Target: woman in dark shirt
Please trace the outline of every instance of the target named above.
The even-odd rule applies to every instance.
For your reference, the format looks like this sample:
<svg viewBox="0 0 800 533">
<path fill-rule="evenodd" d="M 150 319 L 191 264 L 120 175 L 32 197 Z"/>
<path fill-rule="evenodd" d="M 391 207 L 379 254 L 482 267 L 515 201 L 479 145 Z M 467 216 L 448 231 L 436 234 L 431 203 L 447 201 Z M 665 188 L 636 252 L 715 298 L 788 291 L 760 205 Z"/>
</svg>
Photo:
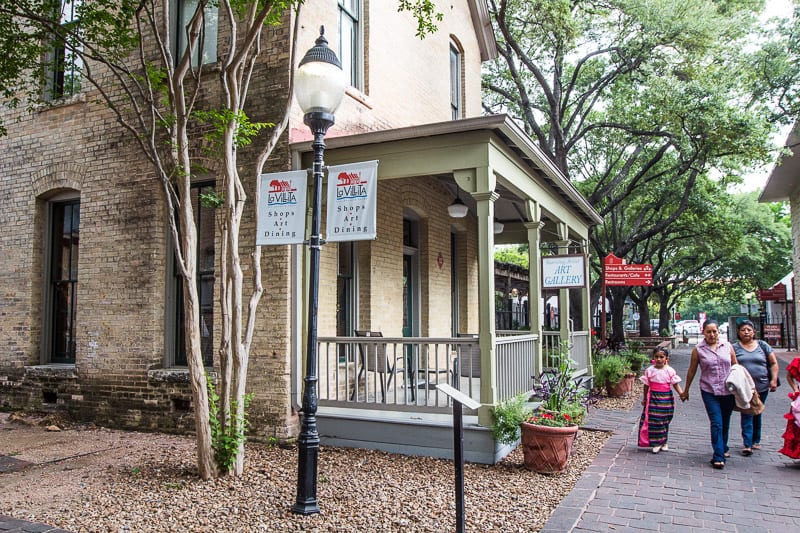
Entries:
<svg viewBox="0 0 800 533">
<path fill-rule="evenodd" d="M 779 369 L 775 355 L 769 345 L 755 339 L 755 326 L 750 320 L 742 320 L 737 327 L 738 342 L 734 344 L 737 361 L 748 370 L 754 381 L 761 400 L 765 403 L 769 392 L 774 392 L 777 387 L 778 373 Z M 741 427 L 743 442 L 742 454 L 748 456 L 752 454 L 753 449 L 761 449 L 761 437 L 762 415 L 752 415 L 741 413 Z"/>
</svg>

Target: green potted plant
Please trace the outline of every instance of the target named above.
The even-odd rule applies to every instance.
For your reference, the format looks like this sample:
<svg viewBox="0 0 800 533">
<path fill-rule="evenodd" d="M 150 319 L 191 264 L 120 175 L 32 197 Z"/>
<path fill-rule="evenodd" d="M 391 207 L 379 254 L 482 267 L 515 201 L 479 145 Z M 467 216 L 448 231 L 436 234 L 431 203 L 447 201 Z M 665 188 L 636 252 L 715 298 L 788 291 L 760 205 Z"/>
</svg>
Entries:
<svg viewBox="0 0 800 533">
<path fill-rule="evenodd" d="M 632 372 L 630 364 L 627 358 L 621 355 L 607 355 L 593 362 L 595 386 L 605 388 L 608 396 L 615 397 L 625 397 L 631 394 L 635 377 L 635 373 Z"/>
<path fill-rule="evenodd" d="M 576 364 L 568 357 L 568 347 L 563 347 L 552 359 L 556 366 L 543 372 L 537 377 L 533 397 L 541 402 L 536 411 L 527 406 L 529 394 L 522 394 L 500 403 L 494 409 L 495 424 L 492 428 L 495 439 L 507 444 L 522 440 L 525 468 L 541 473 L 558 473 L 566 468 L 573 444 L 590 399 L 589 393 L 573 375 Z"/>
<path fill-rule="evenodd" d="M 621 351 L 620 354 L 627 360 L 632 372 L 637 373 L 650 362 L 650 357 L 638 349 L 630 349 Z"/>
<path fill-rule="evenodd" d="M 523 393 L 498 403 L 493 409 L 494 423 L 491 429 L 495 440 L 505 444 L 512 444 L 519 440 L 521 432 L 520 425 L 533 415 L 534 410 L 527 405 L 528 399 L 528 395 Z"/>
</svg>

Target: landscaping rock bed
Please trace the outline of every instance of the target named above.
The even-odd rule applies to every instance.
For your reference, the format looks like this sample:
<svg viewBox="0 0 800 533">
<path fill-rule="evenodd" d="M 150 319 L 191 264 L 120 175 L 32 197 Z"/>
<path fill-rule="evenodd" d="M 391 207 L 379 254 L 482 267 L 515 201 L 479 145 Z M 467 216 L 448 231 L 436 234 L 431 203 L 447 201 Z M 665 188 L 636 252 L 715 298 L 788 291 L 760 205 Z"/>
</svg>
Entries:
<svg viewBox="0 0 800 533">
<path fill-rule="evenodd" d="M 297 450 L 252 443 L 247 445 L 244 475 L 203 482 L 196 477 L 193 439 L 183 436 L 110 430 L 88 426 L 70 426 L 62 421 L 62 432 L 54 420 L 9 420 L 9 415 L 0 413 L 0 454 L 35 463 L 19 471 L 0 473 L 0 514 L 51 524 L 74 532 L 259 531 L 445 531 L 455 529 L 454 470 L 451 461 L 353 449 L 321 447 L 319 459 L 318 496 L 321 513 L 305 517 L 290 513 L 295 497 L 297 474 Z M 567 470 L 559 475 L 542 475 L 524 470 L 520 447 L 499 464 L 492 466 L 469 464 L 465 465 L 465 502 L 467 531 L 538 531 L 602 447 L 609 434 L 596 431 L 580 431 Z"/>
</svg>

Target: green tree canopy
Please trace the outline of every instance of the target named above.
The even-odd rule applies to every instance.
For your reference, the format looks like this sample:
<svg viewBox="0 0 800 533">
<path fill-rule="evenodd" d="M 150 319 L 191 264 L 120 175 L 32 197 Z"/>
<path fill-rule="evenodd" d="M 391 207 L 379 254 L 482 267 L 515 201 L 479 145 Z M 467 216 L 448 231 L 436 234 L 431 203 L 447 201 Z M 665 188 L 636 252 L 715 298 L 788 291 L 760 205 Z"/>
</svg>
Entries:
<svg viewBox="0 0 800 533">
<path fill-rule="evenodd" d="M 762 27 L 758 19 L 763 2 L 692 0 L 678 4 L 668 0 L 613 0 L 609 2 L 552 0 L 488 0 L 498 39 L 499 59 L 490 64 L 484 77 L 485 107 L 492 112 L 504 111 L 513 114 L 606 220 L 590 235 L 595 258 L 602 258 L 610 252 L 631 262 L 655 262 L 659 239 L 678 239 L 679 231 L 671 229 L 686 211 L 702 216 L 703 204 L 713 205 L 713 197 L 724 201 L 726 185 L 740 181 L 744 173 L 772 158 L 771 132 L 798 86 L 796 72 L 789 65 L 795 51 L 782 51 L 782 61 L 771 61 L 759 72 L 771 74 L 768 80 L 753 68 L 756 63 L 767 64 L 765 51 L 791 43 L 791 24 L 778 29 Z M 620 289 L 614 310 L 620 314 L 626 291 Z M 699 261 L 699 254 L 683 254 L 681 262 Z M 784 92 L 777 89 L 779 73 Z"/>
</svg>

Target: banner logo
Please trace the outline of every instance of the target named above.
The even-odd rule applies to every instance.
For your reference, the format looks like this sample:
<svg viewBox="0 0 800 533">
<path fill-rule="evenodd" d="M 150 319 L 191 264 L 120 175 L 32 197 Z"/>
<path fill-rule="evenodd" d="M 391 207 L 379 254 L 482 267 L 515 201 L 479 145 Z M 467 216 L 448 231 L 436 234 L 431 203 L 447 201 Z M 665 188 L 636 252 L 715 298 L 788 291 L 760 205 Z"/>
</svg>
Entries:
<svg viewBox="0 0 800 533">
<path fill-rule="evenodd" d="M 301 244 L 305 237 L 305 225 L 307 170 L 261 174 L 261 188 L 258 200 L 258 220 L 256 245 L 264 245 Z"/>
<path fill-rule="evenodd" d="M 326 228 L 326 240 L 331 242 L 342 241 L 371 240 L 376 238 L 377 174 L 377 160 L 329 167 Z"/>
</svg>

